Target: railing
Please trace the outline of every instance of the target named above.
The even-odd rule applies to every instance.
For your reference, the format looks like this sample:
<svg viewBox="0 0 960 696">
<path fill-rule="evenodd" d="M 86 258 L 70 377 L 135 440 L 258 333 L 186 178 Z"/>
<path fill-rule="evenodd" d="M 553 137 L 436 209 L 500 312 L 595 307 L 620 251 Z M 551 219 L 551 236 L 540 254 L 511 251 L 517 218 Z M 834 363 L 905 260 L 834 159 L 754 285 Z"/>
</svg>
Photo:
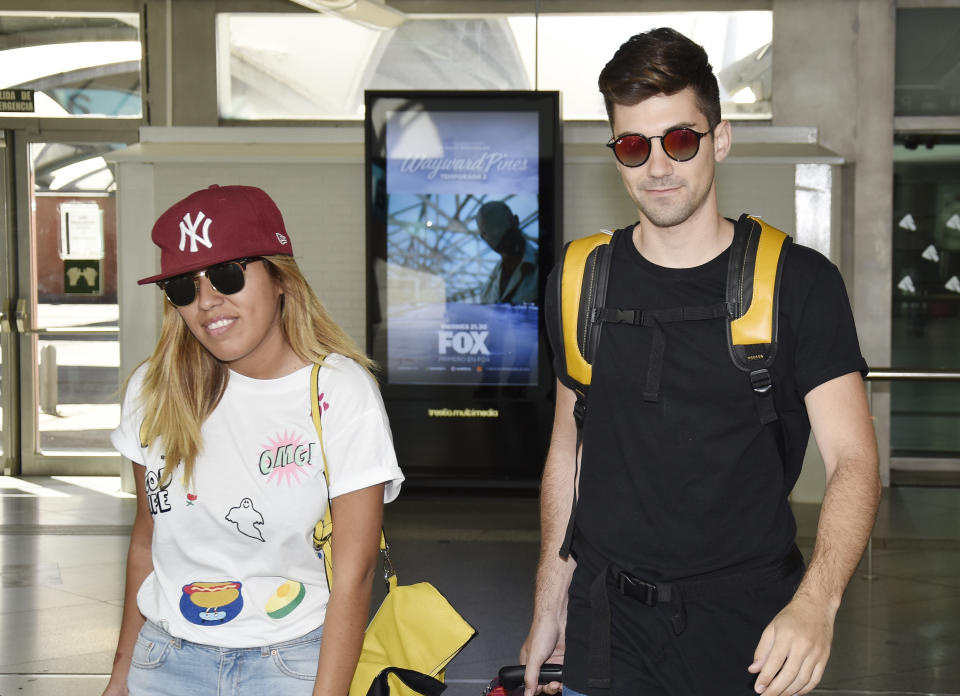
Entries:
<svg viewBox="0 0 960 696">
<path fill-rule="evenodd" d="M 888 368 L 875 368 L 871 367 L 868 374 L 865 378 L 868 384 L 872 381 L 960 381 L 960 371 L 946 370 L 919 370 Z"/>
<path fill-rule="evenodd" d="M 920 370 L 889 368 L 871 368 L 865 378 L 866 383 L 867 397 L 871 412 L 873 411 L 872 392 L 872 384 L 876 381 L 887 381 L 891 382 L 900 381 L 960 382 L 960 371 L 950 370 Z M 877 577 L 872 573 L 872 533 L 866 550 L 867 560 L 867 568 L 866 579 L 873 580 Z"/>
</svg>

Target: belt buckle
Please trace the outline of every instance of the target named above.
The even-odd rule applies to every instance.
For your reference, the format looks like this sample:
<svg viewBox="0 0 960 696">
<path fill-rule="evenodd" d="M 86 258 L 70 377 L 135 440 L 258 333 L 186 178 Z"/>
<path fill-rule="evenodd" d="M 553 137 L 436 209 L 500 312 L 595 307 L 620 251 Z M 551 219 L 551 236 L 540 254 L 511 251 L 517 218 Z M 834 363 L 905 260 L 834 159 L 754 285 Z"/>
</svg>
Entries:
<svg viewBox="0 0 960 696">
<path fill-rule="evenodd" d="M 658 602 L 658 589 L 657 585 L 631 576 L 626 573 L 621 571 L 618 575 L 618 588 L 622 594 L 631 596 L 639 600 L 648 606 L 655 606 Z"/>
</svg>

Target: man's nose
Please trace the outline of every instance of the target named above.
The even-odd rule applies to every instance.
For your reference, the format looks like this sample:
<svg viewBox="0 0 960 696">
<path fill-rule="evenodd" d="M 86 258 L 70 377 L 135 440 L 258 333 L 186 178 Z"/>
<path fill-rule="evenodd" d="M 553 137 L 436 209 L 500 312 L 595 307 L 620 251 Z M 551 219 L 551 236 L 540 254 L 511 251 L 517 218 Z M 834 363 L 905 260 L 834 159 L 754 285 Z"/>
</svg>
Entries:
<svg viewBox="0 0 960 696">
<path fill-rule="evenodd" d="M 648 172 L 651 177 L 656 178 L 660 178 L 672 174 L 674 162 L 666 153 L 662 145 L 662 140 L 659 138 L 651 142 L 651 151 L 647 162 Z"/>
</svg>

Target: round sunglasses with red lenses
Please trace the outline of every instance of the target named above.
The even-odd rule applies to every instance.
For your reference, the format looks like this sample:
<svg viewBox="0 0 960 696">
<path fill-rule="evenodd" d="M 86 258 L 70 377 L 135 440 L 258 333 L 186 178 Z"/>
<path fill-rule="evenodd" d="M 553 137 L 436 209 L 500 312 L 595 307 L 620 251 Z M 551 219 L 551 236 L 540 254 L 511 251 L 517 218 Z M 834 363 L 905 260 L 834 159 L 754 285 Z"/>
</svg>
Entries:
<svg viewBox="0 0 960 696">
<path fill-rule="evenodd" d="M 262 260 L 260 256 L 238 259 L 214 265 L 206 269 L 176 276 L 156 283 L 163 289 L 169 301 L 177 307 L 184 307 L 190 305 L 197 297 L 199 277 L 206 276 L 214 290 L 224 295 L 234 294 L 242 290 L 245 284 L 245 271 L 248 264 L 255 261 Z"/>
<path fill-rule="evenodd" d="M 613 150 L 617 160 L 626 167 L 640 167 L 649 159 L 653 139 L 660 139 L 664 152 L 672 159 L 679 162 L 685 162 L 695 157 L 698 153 L 701 139 L 712 132 L 712 129 L 705 132 L 698 132 L 686 126 L 669 130 L 664 135 L 648 137 L 640 134 L 628 133 L 611 139 L 606 145 Z"/>
</svg>

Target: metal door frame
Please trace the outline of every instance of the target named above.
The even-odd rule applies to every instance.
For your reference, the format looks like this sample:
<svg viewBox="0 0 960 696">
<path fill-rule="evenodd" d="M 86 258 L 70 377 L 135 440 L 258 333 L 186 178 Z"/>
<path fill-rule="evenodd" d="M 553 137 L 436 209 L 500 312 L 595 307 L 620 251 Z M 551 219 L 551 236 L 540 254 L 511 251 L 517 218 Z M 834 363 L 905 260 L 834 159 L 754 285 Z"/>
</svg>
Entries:
<svg viewBox="0 0 960 696">
<path fill-rule="evenodd" d="M 6 184 L 6 190 L 13 194 L 14 210 L 8 217 L 13 222 L 8 238 L 16 253 L 15 280 L 9 300 L 10 309 L 16 315 L 17 300 L 30 300 L 33 275 L 30 218 L 31 183 L 29 147 L 33 143 L 134 143 L 138 141 L 140 120 L 119 120 L 25 119 L 7 132 L 8 170 L 14 180 Z M 31 317 L 14 316 L 10 342 L 11 350 L 10 384 L 16 384 L 9 398 L 4 388 L 4 428 L 10 412 L 12 449 L 5 457 L 4 468 L 14 475 L 118 475 L 121 465 L 120 455 L 64 453 L 41 453 L 37 439 L 37 419 L 38 369 L 37 360 L 29 358 L 31 349 L 28 342 L 37 330 L 23 326 L 32 321 Z M 7 361 L 4 353 L 4 384 L 6 388 Z"/>
<path fill-rule="evenodd" d="M 14 315 L 18 288 L 15 233 L 16 199 L 14 190 L 12 132 L 0 129 L 0 265 L 0 353 L 2 360 L 0 367 L 0 406 L 2 410 L 2 423 L 0 423 L 3 453 L 0 459 L 0 475 L 15 475 L 19 473 L 20 434 L 19 409 L 19 343 L 16 339 Z"/>
</svg>

